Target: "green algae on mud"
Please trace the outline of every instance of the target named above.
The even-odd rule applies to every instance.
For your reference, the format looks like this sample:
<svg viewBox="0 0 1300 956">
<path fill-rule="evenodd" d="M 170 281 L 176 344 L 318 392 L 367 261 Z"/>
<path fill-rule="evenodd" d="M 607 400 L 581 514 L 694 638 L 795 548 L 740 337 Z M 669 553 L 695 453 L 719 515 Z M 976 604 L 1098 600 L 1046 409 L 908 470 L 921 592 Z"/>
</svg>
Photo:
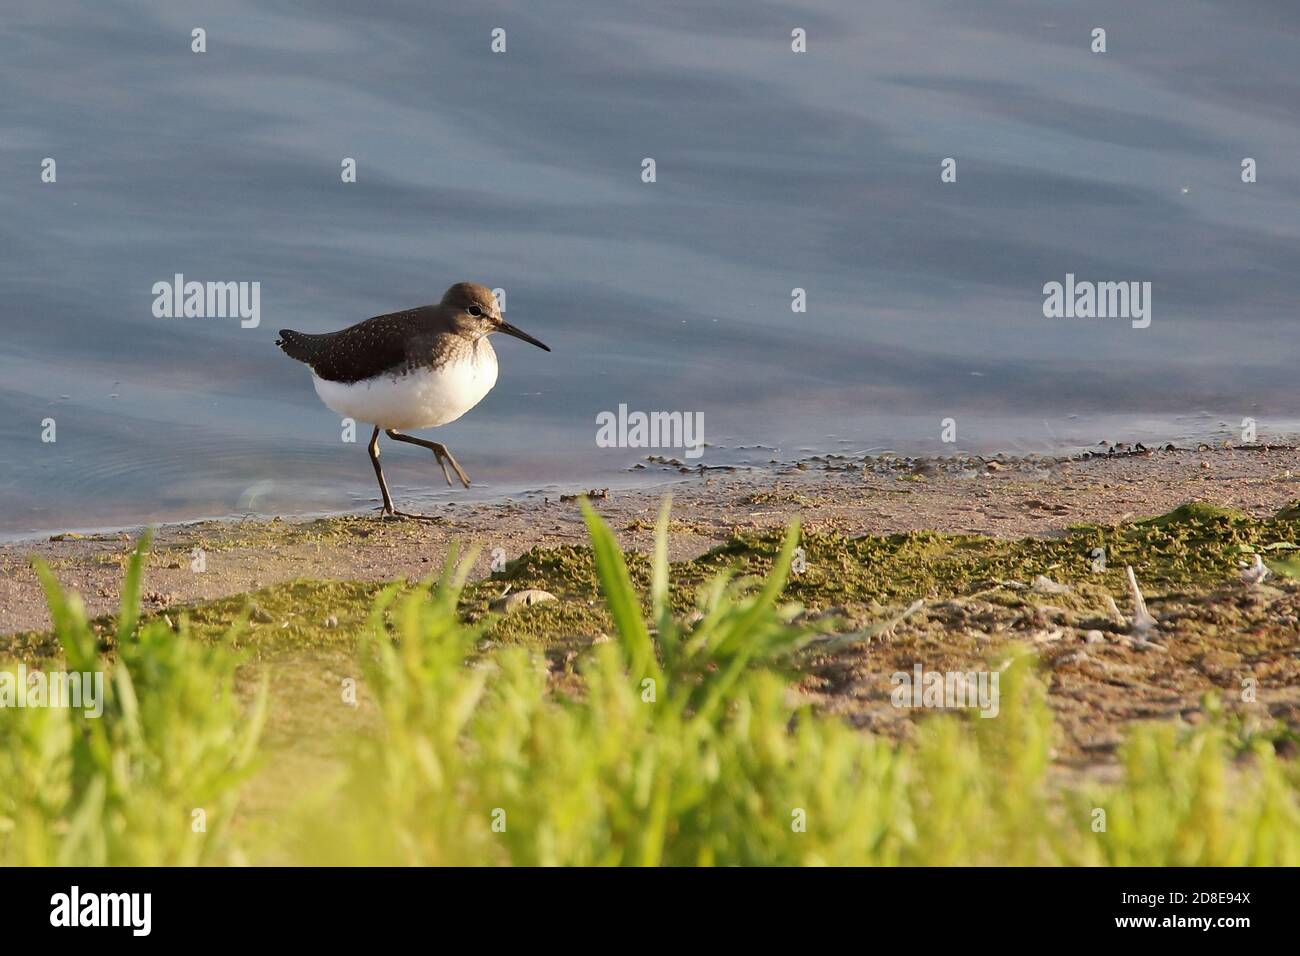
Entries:
<svg viewBox="0 0 1300 956">
<path fill-rule="evenodd" d="M 201 640 L 222 641 L 252 660 L 297 653 L 309 649 L 353 647 L 358 632 L 366 622 L 371 604 L 383 585 L 369 582 L 308 580 L 301 579 L 215 600 L 141 613 L 141 624 L 161 619 L 174 629 L 186 628 L 190 635 Z M 0 656 L 28 661 L 59 657 L 62 653 L 50 632 L 32 631 L 0 637 Z M 115 650 L 116 615 L 104 615 L 89 622 L 99 641 L 99 650 L 110 653 Z"/>
<path fill-rule="evenodd" d="M 1163 516 L 1116 525 L 1074 525 L 1058 538 L 997 539 L 980 535 L 957 535 L 922 532 L 876 536 L 847 537 L 832 531 L 805 532 L 801 539 L 807 568 L 787 585 L 787 595 L 813 607 L 836 603 L 889 603 L 965 596 L 1009 580 L 1027 582 L 1042 574 L 1059 583 L 1091 582 L 1105 587 L 1118 598 L 1126 593 L 1124 567 L 1131 564 L 1145 587 L 1201 589 L 1221 584 L 1237 575 L 1243 558 L 1258 550 L 1285 545 L 1300 537 L 1300 518 L 1255 519 L 1231 510 L 1197 504 L 1185 505 Z M 701 578 L 726 567 L 748 574 L 763 574 L 777 551 L 778 533 L 739 536 L 690 563 Z"/>
<path fill-rule="evenodd" d="M 1300 585 L 1279 574 L 1261 589 L 1245 589 L 1238 579 L 1240 567 L 1252 553 L 1264 553 L 1274 565 L 1300 541 L 1300 518 L 1259 518 L 1196 503 L 1153 518 L 1112 525 L 1076 525 L 1055 538 L 1000 539 L 978 535 L 925 532 L 849 537 L 829 527 L 802 532 L 800 571 L 787 581 L 782 599 L 803 607 L 802 625 L 821 634 L 868 635 L 917 599 L 927 601 L 924 611 L 895 629 L 890 651 L 868 667 L 909 666 L 910 655 L 956 667 L 969 666 L 1006 640 L 1046 641 L 1046 667 L 1062 667 L 1060 680 L 1104 687 L 1129 667 L 1153 688 L 1161 684 L 1191 694 L 1210 686 L 1228 690 L 1248 676 L 1279 687 L 1300 679 L 1292 648 L 1300 610 Z M 250 662 L 284 662 L 296 656 L 352 654 L 384 583 L 299 579 L 224 598 L 145 613 L 203 639 L 227 640 Z M 591 549 L 583 545 L 532 549 L 463 590 L 459 607 L 463 620 L 477 626 L 485 652 L 495 645 L 522 644 L 562 655 L 612 634 L 613 623 L 600 596 Z M 757 581 L 769 572 L 781 546 L 779 531 L 740 534 L 698 557 L 672 564 L 670 605 L 683 618 L 696 610 L 701 587 L 720 573 Z M 1122 643 L 1128 626 L 1108 602 L 1128 607 L 1124 566 L 1132 565 L 1181 669 L 1173 677 L 1142 656 L 1107 646 L 1110 661 L 1090 645 L 1080 665 L 1065 665 L 1087 634 Z M 58 655 L 47 633 L 30 632 L 0 639 L 0 655 L 30 661 Z M 502 593 L 529 588 L 550 591 L 558 600 L 503 614 L 489 608 Z M 638 594 L 649 592 L 650 558 L 629 551 L 625 561 Z M 332 521 L 325 535 L 366 533 L 351 521 Z M 112 651 L 112 618 L 95 621 L 104 649 Z M 839 686 L 834 661 L 824 666 L 831 686 Z M 407 581 L 403 589 L 426 587 L 428 582 Z M 1033 586 L 1041 575 L 1053 586 Z"/>
<path fill-rule="evenodd" d="M 1144 584 L 1155 588 L 1207 588 L 1235 576 L 1244 554 L 1300 532 L 1300 522 L 1259 521 L 1225 513 L 1180 509 L 1158 522 L 1135 522 L 1117 527 L 1077 525 L 1061 538 L 1004 540 L 978 535 L 953 535 L 930 532 L 849 537 L 828 529 L 802 533 L 803 569 L 786 584 L 785 596 L 815 610 L 845 604 L 885 605 L 968 596 L 995 588 L 1007 581 L 1029 582 L 1042 574 L 1054 581 L 1104 588 L 1119 599 L 1125 594 L 1124 565 L 1133 565 Z M 477 617 L 504 587 L 547 589 L 567 601 L 594 602 L 597 589 L 590 551 L 583 546 L 528 551 L 503 572 L 468 589 L 464 603 Z M 740 535 L 694 559 L 674 564 L 672 603 L 679 613 L 692 609 L 696 588 L 721 571 L 755 579 L 766 575 L 780 548 L 780 531 Z M 524 640 L 544 635 L 546 622 L 561 623 L 565 608 L 550 606 L 512 615 L 491 625 L 497 637 Z M 629 571 L 640 589 L 649 581 L 649 563 L 643 555 L 629 554 Z"/>
<path fill-rule="evenodd" d="M 802 607 L 798 625 L 820 639 L 796 659 L 799 688 L 816 706 L 874 733 L 905 739 L 918 717 L 888 705 L 889 674 L 914 666 L 955 672 L 994 666 L 1009 644 L 1022 643 L 1036 650 L 1062 737 L 1056 756 L 1083 762 L 1111 757 L 1119 737 L 1114 727 L 1137 719 L 1193 720 L 1203 694 L 1215 691 L 1239 708 L 1243 680 L 1254 679 L 1264 696 L 1251 726 L 1262 734 L 1273 719 L 1300 729 L 1300 654 L 1300 583 L 1278 574 L 1259 588 L 1242 584 L 1238 570 L 1256 552 L 1272 564 L 1299 549 L 1300 517 L 1255 518 L 1225 509 L 1193 503 L 1152 518 L 1112 525 L 1079 524 L 1048 538 L 1011 539 L 930 532 L 849 536 L 829 522 L 800 534 L 801 559 L 782 592 L 782 602 Z M 369 628 L 376 599 L 390 583 L 301 578 L 213 600 L 146 611 L 141 621 L 160 619 L 202 640 L 225 641 L 242 656 L 241 683 L 260 671 L 271 674 L 275 690 L 267 737 L 289 744 L 300 736 L 338 732 L 357 712 L 337 707 L 341 679 L 356 675 L 360 640 Z M 545 655 L 556 691 L 578 689 L 574 662 L 591 646 L 616 632 L 600 592 L 591 548 L 566 544 L 529 549 L 497 572 L 464 587 L 457 612 L 478 634 L 477 653 L 489 658 L 502 645 L 525 645 Z M 681 621 L 698 608 L 701 588 L 720 573 L 756 582 L 771 572 L 783 535 L 774 531 L 743 533 L 694 558 L 672 563 L 669 604 Z M 1145 652 L 1127 645 L 1128 623 L 1114 606 L 1128 608 L 1124 566 L 1132 565 L 1161 628 L 1163 651 Z M 58 655 L 50 634 L 30 632 L 0 639 L 0 656 L 31 662 Z M 326 549 L 333 540 L 370 533 L 364 520 L 330 519 L 309 533 Z M 559 599 L 503 614 L 490 609 L 504 591 L 547 590 Z M 627 552 L 624 559 L 637 594 L 650 591 L 651 563 L 647 554 Z M 113 652 L 114 619 L 102 616 L 94 624 L 104 650 Z M 398 582 L 398 592 L 430 587 L 427 579 Z M 920 599 L 925 606 L 904 620 L 899 613 Z"/>
<path fill-rule="evenodd" d="M 801 533 L 802 570 L 787 583 L 784 596 L 812 610 L 848 605 L 885 606 L 997 592 L 1004 582 L 1029 582 L 1042 575 L 1058 583 L 1105 590 L 1121 602 L 1126 594 L 1124 567 L 1131 564 L 1145 591 L 1203 592 L 1235 579 L 1244 560 L 1257 550 L 1279 559 L 1300 540 L 1300 509 L 1283 510 L 1277 518 L 1261 519 L 1207 504 L 1191 503 L 1160 516 L 1114 525 L 1075 525 L 1056 538 L 1001 539 L 984 536 L 927 532 L 849 537 L 829 528 Z M 502 642 L 547 643 L 577 635 L 594 636 L 608 631 L 609 621 L 601 601 L 590 548 L 567 546 L 530 549 L 497 573 L 465 588 L 461 606 L 465 618 L 483 624 L 485 637 Z M 255 651 L 349 644 L 365 622 L 370 604 L 383 585 L 367 582 L 300 579 L 225 598 L 162 611 L 174 622 L 182 614 L 196 635 L 223 634 L 242 614 L 248 618 L 242 642 Z M 780 531 L 735 534 L 729 542 L 673 567 L 672 607 L 681 614 L 692 611 L 699 586 L 720 572 L 756 578 L 766 575 L 780 548 Z M 274 547 L 277 532 L 318 541 L 326 548 L 336 538 L 368 534 L 363 518 L 338 518 L 256 531 L 261 542 Z M 489 611 L 489 603 L 507 590 L 548 590 L 561 600 L 504 615 Z M 633 552 L 626 557 L 634 585 L 644 594 L 651 574 L 647 556 Z M 9 650 L 38 654 L 47 645 L 38 632 L 3 639 Z M 1047 599 L 1030 590 L 997 598 L 1031 604 Z"/>
</svg>

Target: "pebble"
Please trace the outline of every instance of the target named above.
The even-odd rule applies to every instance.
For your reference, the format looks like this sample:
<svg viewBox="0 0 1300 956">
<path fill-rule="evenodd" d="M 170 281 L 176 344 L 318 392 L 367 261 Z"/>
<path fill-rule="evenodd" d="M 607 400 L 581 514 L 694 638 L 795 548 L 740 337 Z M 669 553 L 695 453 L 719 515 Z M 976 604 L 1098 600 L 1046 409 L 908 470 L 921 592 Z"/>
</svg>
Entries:
<svg viewBox="0 0 1300 956">
<path fill-rule="evenodd" d="M 507 613 L 537 604 L 557 600 L 556 596 L 546 591 L 538 589 L 525 589 L 520 591 L 507 594 L 491 602 L 490 609 L 494 611 L 503 611 Z"/>
<path fill-rule="evenodd" d="M 1039 575 L 1034 580 L 1032 584 L 1032 589 L 1036 592 L 1046 594 L 1062 594 L 1070 592 L 1070 588 L 1066 585 L 1055 582 L 1043 575 Z"/>
</svg>

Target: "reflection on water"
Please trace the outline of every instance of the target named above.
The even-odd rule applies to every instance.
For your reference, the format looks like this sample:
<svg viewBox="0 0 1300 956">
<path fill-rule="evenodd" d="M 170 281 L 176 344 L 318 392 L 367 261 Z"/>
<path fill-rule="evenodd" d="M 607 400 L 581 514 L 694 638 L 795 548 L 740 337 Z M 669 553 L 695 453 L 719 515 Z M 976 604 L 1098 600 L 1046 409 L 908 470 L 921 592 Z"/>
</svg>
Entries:
<svg viewBox="0 0 1300 956">
<path fill-rule="evenodd" d="M 1300 412 L 1292 385 L 1300 196 L 1294 53 L 1300 9 L 1284 3 L 1091 3 L 1085 22 L 1069 10 L 1029 15 L 1018 0 L 879 3 L 659 5 L 633 9 L 491 4 L 435 13 L 419 3 L 347 4 L 148 2 L 130 6 L 52 1 L 7 14 L 0 28 L 3 279 L 0 417 L 0 534 L 256 511 L 305 512 L 367 506 L 375 492 L 363 445 L 342 443 L 339 422 L 315 399 L 307 373 L 272 345 L 279 327 L 318 331 L 435 299 L 454 279 L 507 289 L 509 317 L 556 349 L 549 356 L 507 339 L 498 345 L 502 377 L 482 406 L 438 433 L 476 480 L 474 495 L 448 492 L 431 458 L 414 448 L 388 449 L 385 463 L 396 493 L 448 498 L 644 480 L 640 450 L 596 447 L 596 415 L 619 407 L 703 413 L 709 464 L 854 448 L 941 453 L 940 421 L 953 418 L 960 449 L 1045 451 L 1108 440 L 1178 440 L 1234 430 L 1254 416 L 1264 436 Z M 1125 320 L 1044 318 L 1042 285 L 1065 277 L 1152 283 L 1152 326 L 1137 331 Z M 199 281 L 260 282 L 260 325 L 243 329 L 238 319 L 154 318 L 152 287 L 180 273 Z M 1088 53 L 1090 27 L 1106 22 L 1112 53 Z M 507 53 L 489 52 L 490 29 L 508 30 Z M 208 53 L 190 52 L 190 30 L 207 28 Z M 1241 183 L 1239 161 L 1257 159 L 1259 182 Z M 791 28 L 807 30 L 808 53 L 790 52 Z M 940 161 L 956 158 L 957 182 L 940 183 Z M 57 160 L 57 182 L 41 182 L 43 158 Z M 343 158 L 356 159 L 357 182 L 340 181 Z M 641 181 L 643 158 L 656 159 L 656 182 Z M 793 289 L 805 289 L 807 311 L 791 311 Z M 41 442 L 45 420 L 54 419 L 57 441 Z"/>
</svg>

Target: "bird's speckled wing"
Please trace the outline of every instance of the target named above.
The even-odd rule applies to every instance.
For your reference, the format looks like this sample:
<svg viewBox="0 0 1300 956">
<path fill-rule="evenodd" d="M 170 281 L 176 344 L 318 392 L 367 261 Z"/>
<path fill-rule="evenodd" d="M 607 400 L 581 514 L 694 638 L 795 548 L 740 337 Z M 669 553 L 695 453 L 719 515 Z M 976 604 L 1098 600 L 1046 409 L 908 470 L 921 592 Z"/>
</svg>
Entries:
<svg viewBox="0 0 1300 956">
<path fill-rule="evenodd" d="M 421 359 L 419 353 L 439 331 L 439 317 L 435 306 L 423 307 L 377 316 L 336 332 L 313 334 L 281 330 L 277 344 L 290 356 L 309 365 L 319 378 L 330 381 L 348 383 L 364 380 L 388 372 L 397 373 Z"/>
</svg>

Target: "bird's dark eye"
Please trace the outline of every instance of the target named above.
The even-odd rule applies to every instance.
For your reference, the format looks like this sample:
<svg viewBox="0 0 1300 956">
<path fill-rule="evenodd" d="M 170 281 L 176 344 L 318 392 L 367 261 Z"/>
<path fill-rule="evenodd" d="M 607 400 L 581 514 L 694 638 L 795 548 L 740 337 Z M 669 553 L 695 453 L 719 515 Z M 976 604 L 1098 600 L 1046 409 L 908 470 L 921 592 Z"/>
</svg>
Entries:
<svg viewBox="0 0 1300 956">
<path fill-rule="evenodd" d="M 472 316 L 477 317 L 481 317 L 483 313 L 480 307 L 476 305 L 471 305 L 473 306 L 468 307 L 467 312 Z"/>
</svg>

